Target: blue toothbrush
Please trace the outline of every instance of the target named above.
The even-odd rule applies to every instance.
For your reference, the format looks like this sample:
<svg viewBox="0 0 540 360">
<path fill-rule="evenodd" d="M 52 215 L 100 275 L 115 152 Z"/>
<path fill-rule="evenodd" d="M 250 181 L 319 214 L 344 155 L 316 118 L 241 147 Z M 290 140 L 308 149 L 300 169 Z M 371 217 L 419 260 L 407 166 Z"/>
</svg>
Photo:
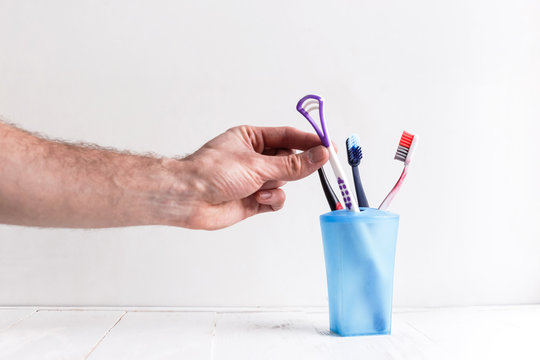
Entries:
<svg viewBox="0 0 540 360">
<path fill-rule="evenodd" d="M 357 198 L 359 207 L 369 207 L 369 205 L 362 185 L 358 168 L 362 158 L 362 150 L 359 144 L 359 140 L 357 135 L 353 133 L 346 141 L 348 160 L 350 166 L 351 166 L 353 175 Z"/>
</svg>

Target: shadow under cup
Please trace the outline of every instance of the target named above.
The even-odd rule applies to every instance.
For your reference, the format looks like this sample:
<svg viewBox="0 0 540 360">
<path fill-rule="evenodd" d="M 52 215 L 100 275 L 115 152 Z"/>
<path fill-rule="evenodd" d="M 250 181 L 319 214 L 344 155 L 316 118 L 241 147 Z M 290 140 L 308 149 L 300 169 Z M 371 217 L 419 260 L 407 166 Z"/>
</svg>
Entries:
<svg viewBox="0 0 540 360">
<path fill-rule="evenodd" d="M 370 208 L 361 208 L 360 213 L 346 210 L 333 211 L 320 216 L 320 220 L 323 240 L 328 290 L 330 325 L 330 331 L 343 336 L 390 334 L 391 326 L 394 262 L 399 220 L 399 215 Z"/>
</svg>

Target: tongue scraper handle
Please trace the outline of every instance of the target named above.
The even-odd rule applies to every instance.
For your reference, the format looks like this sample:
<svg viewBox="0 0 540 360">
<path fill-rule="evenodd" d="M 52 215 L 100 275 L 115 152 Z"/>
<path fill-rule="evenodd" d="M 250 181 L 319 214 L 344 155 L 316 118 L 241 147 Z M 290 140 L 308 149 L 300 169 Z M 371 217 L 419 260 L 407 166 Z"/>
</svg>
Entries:
<svg viewBox="0 0 540 360">
<path fill-rule="evenodd" d="M 358 206 L 353 199 L 352 192 L 342 167 L 336 154 L 326 128 L 323 108 L 324 102 L 323 98 L 317 95 L 305 95 L 298 103 L 296 108 L 308 121 L 312 126 L 319 137 L 323 145 L 328 148 L 330 159 L 330 163 L 338 183 L 343 200 L 343 202 L 348 210 L 359 212 Z M 318 102 L 319 117 L 322 130 L 317 126 L 315 121 L 303 107 L 304 103 L 308 100 L 314 100 Z"/>
</svg>

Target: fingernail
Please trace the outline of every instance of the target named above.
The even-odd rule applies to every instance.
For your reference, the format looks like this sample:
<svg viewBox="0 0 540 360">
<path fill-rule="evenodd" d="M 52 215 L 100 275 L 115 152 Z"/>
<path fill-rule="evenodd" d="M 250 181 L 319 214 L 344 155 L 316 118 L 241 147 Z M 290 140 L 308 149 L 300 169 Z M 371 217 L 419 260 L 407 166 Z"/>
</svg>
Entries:
<svg viewBox="0 0 540 360">
<path fill-rule="evenodd" d="M 267 191 L 260 191 L 259 194 L 260 199 L 269 199 L 271 196 L 271 192 Z"/>
<path fill-rule="evenodd" d="M 310 163 L 315 164 L 320 162 L 325 158 L 327 150 L 323 147 L 321 146 L 317 146 L 308 150 L 308 158 L 310 162 Z"/>
</svg>

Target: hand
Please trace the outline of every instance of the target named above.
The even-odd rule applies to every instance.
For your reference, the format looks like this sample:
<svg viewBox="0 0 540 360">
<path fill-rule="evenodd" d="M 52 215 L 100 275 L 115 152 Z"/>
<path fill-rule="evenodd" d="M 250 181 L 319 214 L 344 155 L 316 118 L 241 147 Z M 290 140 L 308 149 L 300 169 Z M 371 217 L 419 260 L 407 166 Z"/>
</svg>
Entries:
<svg viewBox="0 0 540 360">
<path fill-rule="evenodd" d="M 180 171 L 184 174 L 189 173 L 189 186 L 180 186 L 184 192 L 191 190 L 191 194 L 183 198 L 184 205 L 189 204 L 188 215 L 173 219 L 171 225 L 210 230 L 226 227 L 255 214 L 278 210 L 283 207 L 285 200 L 285 193 L 281 188 L 288 181 L 304 178 L 325 164 L 329 157 L 327 149 L 322 145 L 317 135 L 305 132 L 289 127 L 262 127 L 240 126 L 231 129 L 211 140 L 196 152 L 182 160 Z M 306 151 L 295 155 L 295 149 Z M 182 215 L 186 215 L 186 211 L 181 211 Z"/>
</svg>

